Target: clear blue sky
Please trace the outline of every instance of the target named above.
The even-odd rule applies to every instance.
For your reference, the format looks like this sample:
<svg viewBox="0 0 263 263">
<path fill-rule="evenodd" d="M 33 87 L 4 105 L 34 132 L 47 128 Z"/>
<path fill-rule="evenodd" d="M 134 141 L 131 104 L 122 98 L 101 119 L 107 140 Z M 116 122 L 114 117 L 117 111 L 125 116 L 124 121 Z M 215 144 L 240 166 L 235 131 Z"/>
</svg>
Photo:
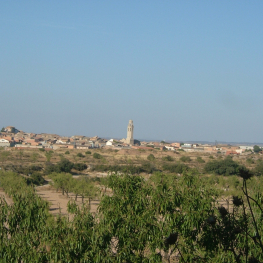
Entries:
<svg viewBox="0 0 263 263">
<path fill-rule="evenodd" d="M 27 132 L 45 132 L 66 135 L 82 134 L 83 135 L 121 138 L 126 137 L 126 130 L 129 119 L 133 119 L 135 127 L 135 138 L 182 141 L 191 140 L 263 142 L 263 1 L 229 1 L 225 0 L 189 1 L 122 1 L 48 1 L 15 1 L 0 1 L 0 126 L 12 125 Z"/>
</svg>

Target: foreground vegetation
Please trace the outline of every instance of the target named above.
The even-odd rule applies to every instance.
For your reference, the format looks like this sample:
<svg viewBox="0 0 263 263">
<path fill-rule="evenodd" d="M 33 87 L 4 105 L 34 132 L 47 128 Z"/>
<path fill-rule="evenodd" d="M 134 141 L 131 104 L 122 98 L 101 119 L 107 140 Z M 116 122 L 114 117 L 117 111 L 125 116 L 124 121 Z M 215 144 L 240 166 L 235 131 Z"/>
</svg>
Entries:
<svg viewBox="0 0 263 263">
<path fill-rule="evenodd" d="M 145 153 L 144 157 L 136 156 L 132 159 L 124 158 L 109 160 L 118 153 L 112 151 L 109 156 L 103 152 L 70 157 L 73 153 L 68 151 L 66 157 L 60 153 L 41 153 L 44 162 L 37 161 L 30 155 L 17 155 L 18 161 L 9 162 L 15 153 L 9 153 L 8 159 L 2 159 L 2 171 L 0 171 L 0 186 L 14 203 L 8 205 L 4 198 L 0 198 L 0 254 L 1 262 L 146 262 L 263 262 L 262 234 L 263 204 L 262 192 L 263 188 L 263 164 L 259 155 L 252 155 L 243 160 L 236 158 L 216 156 L 189 156 L 185 154 L 176 155 Z M 74 193 L 76 201 L 80 196 L 83 206 L 78 205 L 73 199 L 68 202 L 68 211 L 73 216 L 51 216 L 48 203 L 39 197 L 36 192 L 36 186 L 46 183 L 50 179 L 52 186 L 66 196 L 70 193 Z M 100 199 L 100 204 L 97 213 L 90 214 L 90 201 L 95 198 Z M 101 178 L 88 176 L 84 173 L 86 168 L 90 172 L 110 172 L 109 176 Z M 2 151 L 0 155 L 5 158 L 7 151 Z M 72 178 L 74 173 L 78 173 L 78 178 Z"/>
<path fill-rule="evenodd" d="M 262 185 L 261 177 L 252 177 L 250 171 L 246 169 L 239 169 L 239 175 L 242 185 L 239 190 L 242 195 L 233 197 L 233 208 L 227 209 L 217 202 L 222 195 L 222 191 L 196 172 L 190 171 L 181 176 L 156 173 L 148 180 L 140 176 L 125 174 L 120 175 L 112 174 L 101 182 L 102 189 L 101 200 L 98 213 L 93 216 L 89 211 L 89 204 L 84 204 L 80 209 L 72 200 L 68 206 L 69 211 L 75 215 L 71 221 L 66 217 L 52 217 L 48 211 L 48 204 L 36 194 L 33 186 L 28 185 L 23 177 L 11 172 L 1 172 L 0 178 L 1 186 L 12 198 L 14 203 L 10 206 L 2 198 L 0 206 L 0 256 L 3 262 L 160 262 L 164 261 L 171 262 L 176 258 L 181 262 L 259 262 L 263 261 L 262 236 L 262 198 L 260 185 Z M 58 181 L 61 176 L 67 177 L 66 174 L 53 174 L 54 182 Z M 248 190 L 252 184 L 252 190 Z"/>
</svg>

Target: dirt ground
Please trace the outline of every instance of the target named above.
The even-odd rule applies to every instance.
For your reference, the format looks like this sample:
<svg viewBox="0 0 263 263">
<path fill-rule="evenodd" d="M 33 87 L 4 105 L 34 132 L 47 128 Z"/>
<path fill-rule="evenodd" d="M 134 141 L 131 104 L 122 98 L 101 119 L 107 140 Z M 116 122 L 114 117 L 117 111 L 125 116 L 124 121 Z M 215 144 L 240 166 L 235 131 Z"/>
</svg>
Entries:
<svg viewBox="0 0 263 263">
<path fill-rule="evenodd" d="M 54 215 L 58 215 L 61 211 L 61 214 L 66 216 L 70 214 L 67 211 L 67 205 L 70 200 L 75 200 L 75 196 L 73 193 L 69 193 L 69 197 L 67 198 L 66 194 L 64 195 L 63 196 L 61 192 L 58 192 L 49 185 L 46 185 L 42 186 L 36 187 L 36 190 L 39 196 L 50 203 L 50 213 Z M 91 203 L 91 210 L 90 208 L 91 213 L 96 213 L 99 202 L 98 200 L 92 200 Z M 82 197 L 78 197 L 78 200 L 75 202 L 80 206 L 82 205 L 81 198 Z M 89 201 L 86 199 L 84 199 L 84 203 L 86 203 Z"/>
<path fill-rule="evenodd" d="M 11 205 L 13 202 L 11 198 L 9 197 L 8 196 L 3 190 L 3 189 L 0 188 L 0 199 L 1 197 L 4 198 L 8 205 Z"/>
</svg>

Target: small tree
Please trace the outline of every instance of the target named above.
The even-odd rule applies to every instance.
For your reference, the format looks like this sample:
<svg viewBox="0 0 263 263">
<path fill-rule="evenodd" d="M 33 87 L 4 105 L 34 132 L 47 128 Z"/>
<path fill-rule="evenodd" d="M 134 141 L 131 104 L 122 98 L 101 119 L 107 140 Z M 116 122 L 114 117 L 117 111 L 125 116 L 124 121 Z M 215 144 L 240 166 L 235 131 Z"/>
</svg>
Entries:
<svg viewBox="0 0 263 263">
<path fill-rule="evenodd" d="M 98 153 L 94 153 L 93 156 L 93 158 L 97 159 L 101 159 L 103 157 Z"/>
<path fill-rule="evenodd" d="M 48 162 L 50 162 L 51 158 L 53 154 L 53 151 L 47 151 L 45 154 L 47 161 Z"/>
<path fill-rule="evenodd" d="M 196 160 L 197 160 L 198 163 L 205 163 L 205 161 L 201 158 L 203 157 L 198 156 Z"/>
<path fill-rule="evenodd" d="M 75 169 L 79 171 L 83 171 L 83 170 L 87 169 L 87 165 L 84 163 L 75 163 L 73 167 Z"/>
<path fill-rule="evenodd" d="M 147 158 L 149 161 L 154 161 L 155 160 L 155 156 L 153 154 L 149 154 Z"/>
<path fill-rule="evenodd" d="M 173 161 L 174 159 L 169 155 L 166 156 L 162 158 L 164 161 Z"/>
<path fill-rule="evenodd" d="M 185 162 L 190 162 L 191 160 L 192 159 L 188 156 L 182 156 L 180 159 L 180 161 Z"/>
<path fill-rule="evenodd" d="M 253 149 L 255 153 L 257 153 L 263 150 L 257 145 L 254 145 Z"/>
</svg>

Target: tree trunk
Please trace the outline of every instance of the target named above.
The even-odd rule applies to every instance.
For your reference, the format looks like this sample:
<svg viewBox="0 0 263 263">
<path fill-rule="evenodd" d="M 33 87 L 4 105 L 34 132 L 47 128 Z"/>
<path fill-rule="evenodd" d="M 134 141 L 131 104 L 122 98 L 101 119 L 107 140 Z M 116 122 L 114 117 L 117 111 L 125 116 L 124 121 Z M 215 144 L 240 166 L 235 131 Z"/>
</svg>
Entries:
<svg viewBox="0 0 263 263">
<path fill-rule="evenodd" d="M 75 197 L 75 201 L 77 201 L 78 194 L 76 194 Z"/>
</svg>

